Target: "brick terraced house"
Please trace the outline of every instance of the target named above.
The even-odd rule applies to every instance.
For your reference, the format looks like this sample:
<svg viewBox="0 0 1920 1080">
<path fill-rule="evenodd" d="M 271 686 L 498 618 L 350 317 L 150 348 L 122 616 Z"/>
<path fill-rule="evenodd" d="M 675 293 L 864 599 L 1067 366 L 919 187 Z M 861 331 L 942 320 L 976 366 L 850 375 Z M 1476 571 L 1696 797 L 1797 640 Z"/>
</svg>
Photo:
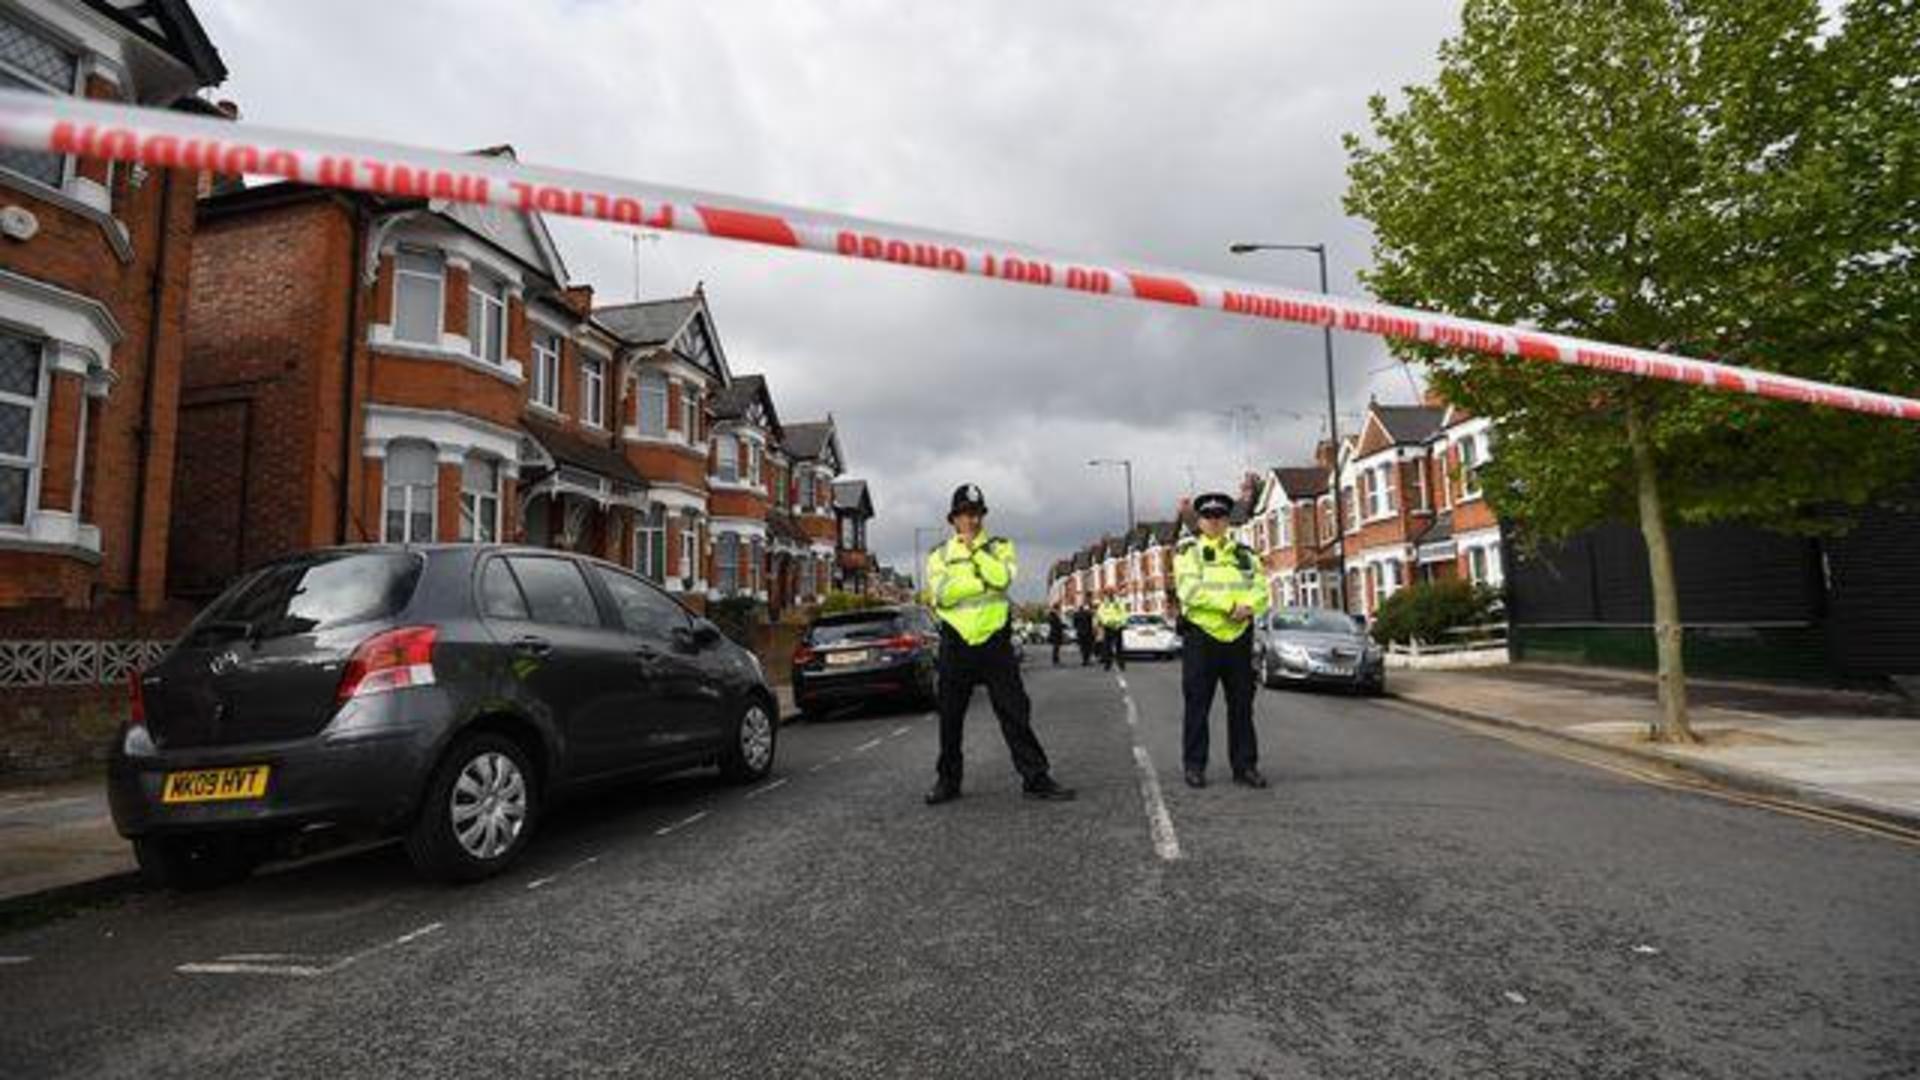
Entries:
<svg viewBox="0 0 1920 1080">
<path fill-rule="evenodd" d="M 159 652 L 192 612 L 168 600 L 167 568 L 176 427 L 190 263 L 194 255 L 194 204 L 205 177 L 191 170 L 159 170 L 60 155 L 0 150 L 0 772 L 63 769 L 102 753 L 118 719 L 128 675 Z M 226 79 L 225 65 L 185 1 L 8 0 L 0 3 L 0 88 L 218 114 L 222 111 L 193 95 Z"/>
</svg>

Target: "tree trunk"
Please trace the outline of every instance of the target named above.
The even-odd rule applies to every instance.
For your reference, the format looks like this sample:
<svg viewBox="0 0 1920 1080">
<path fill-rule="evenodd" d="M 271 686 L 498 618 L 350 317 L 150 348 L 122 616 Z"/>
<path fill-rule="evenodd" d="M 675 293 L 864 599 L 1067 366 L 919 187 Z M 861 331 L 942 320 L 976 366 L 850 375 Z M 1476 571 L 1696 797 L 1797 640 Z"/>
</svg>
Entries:
<svg viewBox="0 0 1920 1080">
<path fill-rule="evenodd" d="M 1646 431 L 1638 403 L 1629 398 L 1626 409 L 1626 425 L 1635 471 L 1640 526 L 1647 549 L 1654 607 L 1658 694 L 1662 713 L 1653 737 L 1660 742 L 1690 744 L 1698 741 L 1689 725 L 1683 658 L 1683 636 L 1667 526 L 1662 507 L 1652 445 Z"/>
</svg>

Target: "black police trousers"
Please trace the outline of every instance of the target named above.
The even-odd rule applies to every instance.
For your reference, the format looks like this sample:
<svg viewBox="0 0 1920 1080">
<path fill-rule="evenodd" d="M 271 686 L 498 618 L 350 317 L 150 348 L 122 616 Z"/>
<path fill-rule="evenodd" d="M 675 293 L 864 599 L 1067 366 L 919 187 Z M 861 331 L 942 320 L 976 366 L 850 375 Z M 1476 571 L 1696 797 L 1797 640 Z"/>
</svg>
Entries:
<svg viewBox="0 0 1920 1080">
<path fill-rule="evenodd" d="M 1123 672 L 1126 666 L 1122 647 L 1123 643 L 1121 628 L 1108 628 L 1103 630 L 1101 642 L 1103 669 L 1111 669 L 1116 663 Z"/>
<path fill-rule="evenodd" d="M 1028 785 L 1048 775 L 1049 762 L 1031 726 L 1031 707 L 1021 679 L 1019 660 L 1012 643 L 1010 630 L 1004 627 L 979 645 L 969 645 L 951 627 L 942 622 L 938 694 L 940 751 L 937 766 L 939 780 L 958 786 L 963 772 L 962 736 L 964 723 L 975 685 L 984 684 L 1017 772 Z"/>
<path fill-rule="evenodd" d="M 1183 624 L 1182 683 L 1185 708 L 1183 732 L 1183 762 L 1186 769 L 1206 769 L 1210 744 L 1209 717 L 1216 684 L 1223 685 L 1226 699 L 1229 763 L 1235 775 L 1257 765 L 1258 756 L 1257 740 L 1253 724 L 1255 681 L 1252 662 L 1252 634 L 1251 629 L 1232 642 L 1221 642 L 1192 624 Z"/>
</svg>

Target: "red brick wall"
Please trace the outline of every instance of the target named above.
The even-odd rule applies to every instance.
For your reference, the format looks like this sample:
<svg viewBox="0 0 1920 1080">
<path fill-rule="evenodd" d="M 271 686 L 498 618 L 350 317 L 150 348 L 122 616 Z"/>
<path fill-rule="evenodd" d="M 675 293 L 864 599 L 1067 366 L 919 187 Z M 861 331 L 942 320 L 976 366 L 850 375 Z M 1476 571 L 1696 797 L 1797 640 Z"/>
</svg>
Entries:
<svg viewBox="0 0 1920 1080">
<path fill-rule="evenodd" d="M 210 215 L 203 223 L 195 254 L 188 340 L 191 360 L 181 393 L 183 416 L 218 403 L 243 403 L 247 421 L 241 454 L 190 454 L 176 480 L 175 497 L 185 515 L 176 532 L 183 536 L 201 529 L 193 496 L 203 485 L 216 492 L 241 491 L 239 569 L 288 552 L 336 541 L 342 438 L 358 441 L 358 409 L 343 417 L 340 406 L 350 293 L 359 280 L 352 262 L 354 223 L 350 211 L 339 201 L 326 197 L 234 215 Z M 183 577 L 202 583 L 219 578 L 227 567 L 195 563 L 184 551 L 174 564 Z M 378 522 L 352 522 L 348 535 L 362 528 L 377 532 Z M 231 412 L 213 412 L 191 422 L 211 424 Z M 364 349 L 356 345 L 356 368 L 364 369 Z"/>
<path fill-rule="evenodd" d="M 100 560 L 60 554 L 8 552 L 6 582 L 0 586 L 0 607 L 36 598 L 55 599 L 71 607 L 134 605 L 150 612 L 164 607 L 166 547 L 174 440 L 174 404 L 181 357 L 181 318 L 194 239 L 193 210 L 198 175 L 183 171 L 150 171 L 137 189 L 130 184 L 131 169 L 119 168 L 110 191 L 112 212 L 124 223 L 133 252 L 131 262 L 122 262 L 96 221 L 21 190 L 9 190 L 6 201 L 33 212 L 41 229 L 31 241 L 0 241 L 8 270 L 102 301 L 125 333 L 110 359 L 117 380 L 107 398 L 91 400 L 82 510 L 102 533 Z M 76 430 L 50 428 L 42 460 L 64 461 L 67 475 L 54 480 L 55 494 L 70 490 Z M 103 164 L 83 164 L 83 174 L 105 180 Z M 6 620 L 0 617 L 0 636 L 8 633 Z M 145 506 L 135 513 L 143 489 Z"/>
</svg>

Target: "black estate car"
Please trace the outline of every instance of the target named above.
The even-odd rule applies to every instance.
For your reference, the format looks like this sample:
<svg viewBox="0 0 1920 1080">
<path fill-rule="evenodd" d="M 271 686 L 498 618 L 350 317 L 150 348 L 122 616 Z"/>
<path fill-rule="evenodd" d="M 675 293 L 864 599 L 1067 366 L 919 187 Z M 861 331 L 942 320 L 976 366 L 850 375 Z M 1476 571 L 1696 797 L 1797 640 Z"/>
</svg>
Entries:
<svg viewBox="0 0 1920 1080">
<path fill-rule="evenodd" d="M 873 702 L 908 702 L 932 707 L 937 685 L 936 665 L 939 637 L 938 622 L 927 609 L 912 605 L 878 607 L 815 617 L 798 644 L 792 657 L 792 682 L 796 706 L 804 712 L 811 713 Z"/>
<path fill-rule="evenodd" d="M 599 560 L 544 549 L 451 545 L 328 548 L 281 559 L 242 576 L 209 606 L 161 661 L 132 681 L 130 714 L 110 754 L 109 792 L 115 822 L 150 876 L 175 887 L 202 887 L 241 878 L 294 834 L 328 825 L 402 835 L 415 866 L 433 877 L 470 881 L 499 871 L 521 853 L 550 796 L 592 779 L 712 765 L 742 783 L 767 775 L 774 758 L 778 708 L 757 660 L 648 581 Z"/>
</svg>

